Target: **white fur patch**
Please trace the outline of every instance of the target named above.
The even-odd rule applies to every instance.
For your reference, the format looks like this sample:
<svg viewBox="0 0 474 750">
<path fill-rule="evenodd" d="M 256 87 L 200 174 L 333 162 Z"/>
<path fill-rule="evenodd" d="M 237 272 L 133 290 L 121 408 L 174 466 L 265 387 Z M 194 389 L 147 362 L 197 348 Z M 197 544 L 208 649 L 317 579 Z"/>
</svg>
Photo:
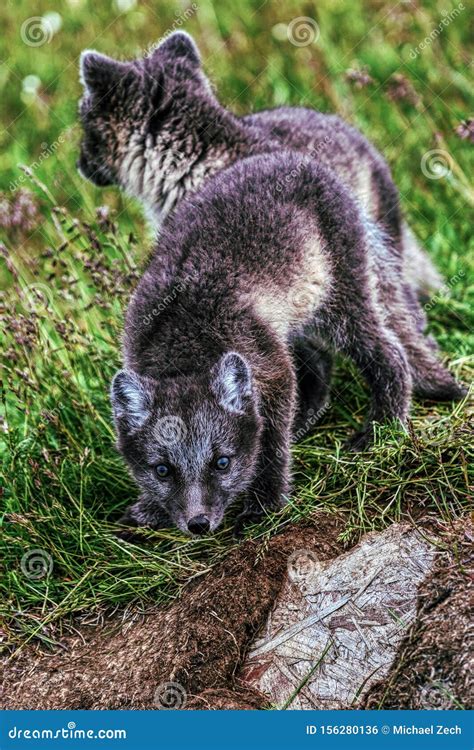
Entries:
<svg viewBox="0 0 474 750">
<path fill-rule="evenodd" d="M 221 404 L 227 411 L 238 413 L 242 411 L 245 398 L 251 394 L 251 377 L 250 370 L 246 361 L 238 354 L 234 352 L 229 352 L 221 358 L 218 367 L 218 375 L 213 386 L 217 393 Z"/>
<path fill-rule="evenodd" d="M 138 133 L 132 136 L 128 142 L 125 154 L 120 169 L 120 181 L 129 194 L 136 198 L 143 198 L 145 170 L 145 163 L 142 136 Z"/>
<path fill-rule="evenodd" d="M 312 317 L 320 305 L 329 288 L 331 276 L 329 261 L 323 250 L 321 238 L 315 229 L 312 239 L 306 242 L 304 250 L 304 259 L 300 269 L 294 277 L 290 286 L 282 292 L 279 284 L 269 283 L 255 291 L 252 295 L 252 304 L 259 317 L 268 322 L 281 337 L 286 339 L 290 331 L 302 328 Z"/>
<path fill-rule="evenodd" d="M 357 174 L 357 185 L 355 186 L 356 198 L 363 208 L 370 216 L 375 218 L 377 216 L 378 208 L 378 197 L 373 191 L 371 172 L 365 165 L 362 165 Z"/>
<path fill-rule="evenodd" d="M 123 371 L 119 371 L 116 375 L 112 383 L 111 394 L 115 417 L 119 419 L 125 418 L 133 429 L 137 429 L 142 426 L 149 416 L 150 412 L 150 400 L 149 395 L 146 390 L 138 375 L 132 372 Z"/>
<path fill-rule="evenodd" d="M 165 133 L 155 141 L 149 136 L 144 146 L 141 134 L 136 132 L 125 146 L 126 151 L 120 169 L 120 183 L 129 195 L 140 200 L 144 204 L 147 215 L 151 219 L 151 223 L 157 228 L 183 195 L 187 194 L 198 188 L 205 178 L 227 166 L 224 150 L 210 149 L 207 158 L 193 166 L 197 155 L 192 155 L 193 142 L 189 136 L 189 142 L 180 142 L 179 146 L 180 150 L 175 152 L 169 146 L 169 134 Z M 193 156 L 187 156 L 186 151 Z"/>
</svg>

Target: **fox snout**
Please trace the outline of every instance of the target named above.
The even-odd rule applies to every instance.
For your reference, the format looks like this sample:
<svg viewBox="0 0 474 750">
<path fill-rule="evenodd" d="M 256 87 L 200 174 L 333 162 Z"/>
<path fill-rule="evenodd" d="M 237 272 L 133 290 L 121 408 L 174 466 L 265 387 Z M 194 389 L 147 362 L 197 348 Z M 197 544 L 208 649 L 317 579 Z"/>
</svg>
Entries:
<svg viewBox="0 0 474 750">
<path fill-rule="evenodd" d="M 211 522 L 209 517 L 208 506 L 205 495 L 206 494 L 203 488 L 200 484 L 196 483 L 189 486 L 185 495 L 183 504 L 184 508 L 184 520 L 190 533 L 197 535 L 201 535 L 206 533 L 210 530 Z"/>
<path fill-rule="evenodd" d="M 189 520 L 187 524 L 189 530 L 192 534 L 197 535 L 202 535 L 206 533 L 210 530 L 210 520 L 206 515 L 202 514 L 194 517 Z"/>
</svg>

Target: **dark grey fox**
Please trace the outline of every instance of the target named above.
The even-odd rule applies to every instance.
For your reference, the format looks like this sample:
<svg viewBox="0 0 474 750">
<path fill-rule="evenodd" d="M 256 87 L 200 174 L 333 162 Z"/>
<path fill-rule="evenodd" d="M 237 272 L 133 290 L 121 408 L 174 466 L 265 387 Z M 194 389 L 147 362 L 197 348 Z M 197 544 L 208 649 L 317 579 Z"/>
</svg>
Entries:
<svg viewBox="0 0 474 750">
<path fill-rule="evenodd" d="M 392 181 L 389 168 L 379 153 L 359 132 L 337 117 L 301 108 L 281 108 L 238 118 L 219 104 L 202 69 L 199 52 L 190 36 L 176 31 L 145 57 L 131 62 L 119 62 L 92 51 L 84 51 L 81 60 L 81 79 L 85 88 L 80 110 L 84 133 L 78 165 L 83 175 L 98 185 L 116 184 L 142 201 L 153 221 L 162 220 L 186 195 L 201 187 L 213 174 L 248 156 L 279 152 L 283 146 L 301 152 L 300 162 L 289 172 L 275 170 L 278 188 L 290 187 L 308 160 L 320 163 L 333 170 L 364 210 L 392 239 L 391 248 L 402 261 L 414 322 L 422 332 L 427 319 L 417 302 L 416 293 L 440 284 L 439 276 L 401 217 L 397 190 Z M 317 340 L 300 338 L 293 349 L 300 391 L 303 396 L 296 432 L 300 434 L 317 414 L 322 412 L 327 401 L 332 363 L 330 354 Z"/>
<path fill-rule="evenodd" d="M 114 377 L 111 392 L 119 446 L 140 487 L 141 497 L 124 518 L 128 523 L 156 527 L 173 523 L 184 531 L 198 534 L 217 529 L 225 510 L 242 491 L 247 493 L 247 504 L 239 522 L 282 505 L 290 490 L 290 440 L 297 406 L 296 369 L 291 353 L 291 343 L 314 332 L 330 349 L 352 358 L 369 385 L 371 401 L 365 425 L 351 440 L 352 447 L 363 448 L 371 438 L 373 422 L 406 421 L 413 387 L 441 398 L 460 398 L 464 393 L 414 325 L 399 256 L 392 250 L 390 238 L 370 219 L 334 174 L 311 160 L 302 166 L 300 154 L 284 151 L 277 154 L 246 158 L 208 179 L 200 191 L 181 201 L 162 226 L 159 246 L 134 293 L 126 316 L 124 347 L 125 368 Z M 290 183 L 279 183 L 282 174 L 295 174 Z"/>
<path fill-rule="evenodd" d="M 81 78 L 85 91 L 79 107 L 84 133 L 78 166 L 83 176 L 100 186 L 118 185 L 143 203 L 152 221 L 159 222 L 186 194 L 199 188 L 208 177 L 238 160 L 247 156 L 280 151 L 282 147 L 302 152 L 302 161 L 313 159 L 334 171 L 371 218 L 379 223 L 403 253 L 407 280 L 423 290 L 440 285 L 440 278 L 427 256 L 421 249 L 401 216 L 398 194 L 387 165 L 383 158 L 361 133 L 338 117 L 303 108 L 283 107 L 238 117 L 223 107 L 218 101 L 202 69 L 199 51 L 191 37 L 183 32 L 174 32 L 144 58 L 128 62 L 119 62 L 94 51 L 83 51 L 81 58 Z M 280 172 L 277 177 L 278 183 L 291 183 L 294 175 Z"/>
</svg>

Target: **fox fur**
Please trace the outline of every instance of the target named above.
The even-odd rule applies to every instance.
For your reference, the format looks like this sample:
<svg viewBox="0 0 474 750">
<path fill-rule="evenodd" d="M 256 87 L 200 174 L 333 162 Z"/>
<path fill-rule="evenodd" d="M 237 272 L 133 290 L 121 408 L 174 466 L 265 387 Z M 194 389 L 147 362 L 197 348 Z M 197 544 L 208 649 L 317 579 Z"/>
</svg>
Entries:
<svg viewBox="0 0 474 750">
<path fill-rule="evenodd" d="M 241 160 L 259 154 L 269 156 L 286 148 L 300 152 L 300 159 L 289 174 L 282 169 L 275 176 L 279 190 L 290 187 L 308 162 L 318 163 L 331 170 L 379 230 L 389 236 L 393 253 L 401 259 L 403 277 L 413 298 L 411 305 L 413 317 L 421 332 L 426 324 L 426 317 L 417 302 L 417 297 L 427 295 L 429 288 L 440 286 L 440 277 L 402 218 L 397 191 L 385 160 L 362 134 L 338 117 L 302 108 L 283 107 L 238 117 L 219 103 L 202 68 L 199 52 L 192 38 L 182 31 L 172 34 L 141 60 L 120 62 L 93 51 L 85 51 L 81 58 L 81 78 L 84 88 L 80 111 L 84 134 L 78 166 L 84 176 L 99 186 L 115 184 L 141 201 L 156 226 L 187 196 L 200 190 L 212 176 Z M 305 340 L 300 337 L 293 350 L 301 395 L 296 434 L 301 435 L 327 405 L 333 359 L 321 341 L 312 336 Z"/>
<path fill-rule="evenodd" d="M 404 278 L 402 255 L 393 248 L 394 239 L 368 214 L 335 172 L 311 159 L 302 164 L 299 152 L 281 151 L 241 159 L 207 179 L 199 191 L 181 200 L 162 225 L 158 246 L 130 302 L 125 321 L 124 368 L 114 378 L 111 391 L 119 447 L 141 490 L 140 500 L 127 511 L 126 523 L 158 527 L 174 523 L 185 532 L 200 533 L 218 528 L 226 509 L 242 493 L 246 493 L 246 506 L 239 523 L 282 505 L 289 496 L 291 485 L 290 445 L 299 404 L 298 363 L 293 354 L 299 342 L 315 336 L 328 352 L 338 352 L 354 361 L 370 390 L 370 404 L 365 423 L 349 441 L 353 448 L 362 449 L 370 442 L 374 422 L 406 422 L 413 392 L 432 398 L 461 398 L 464 391 L 441 364 L 414 317 L 417 304 Z M 289 173 L 292 180 L 280 180 Z"/>
<path fill-rule="evenodd" d="M 300 107 L 283 107 L 238 117 L 220 104 L 202 68 L 200 54 L 192 38 L 181 30 L 170 35 L 143 58 L 127 62 L 118 61 L 91 50 L 83 51 L 81 58 L 81 80 L 85 89 L 79 109 L 84 132 L 78 166 L 84 176 L 99 186 L 118 185 L 144 205 L 151 220 L 157 225 L 183 197 L 200 188 L 207 178 L 238 160 L 253 155 L 278 152 L 285 147 L 302 153 L 302 160 L 311 159 L 333 170 L 370 217 L 387 232 L 404 256 L 406 280 L 423 293 L 441 285 L 439 275 L 401 216 L 398 193 L 385 160 L 370 142 L 357 130 L 338 117 Z M 279 172 L 278 182 L 291 182 L 292 176 Z"/>
</svg>

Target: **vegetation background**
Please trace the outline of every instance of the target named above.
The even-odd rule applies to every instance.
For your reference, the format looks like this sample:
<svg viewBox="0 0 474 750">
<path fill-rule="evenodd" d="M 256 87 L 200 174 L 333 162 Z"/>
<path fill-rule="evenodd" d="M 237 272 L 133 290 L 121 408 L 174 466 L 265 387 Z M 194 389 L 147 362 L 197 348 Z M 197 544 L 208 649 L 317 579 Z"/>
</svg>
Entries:
<svg viewBox="0 0 474 750">
<path fill-rule="evenodd" d="M 3 412 L 0 532 L 0 624 L 5 648 L 33 641 L 45 647 L 58 642 L 72 615 L 92 622 L 112 607 L 126 608 L 174 597 L 188 577 L 200 574 L 232 548 L 231 519 L 217 535 L 193 542 L 174 530 L 147 533 L 148 545 L 125 545 L 114 536 L 116 518 L 137 492 L 115 450 L 107 387 L 120 361 L 120 340 L 123 309 L 152 241 L 139 208 L 115 189 L 100 190 L 85 182 L 75 170 L 80 134 L 76 115 L 79 96 L 78 57 L 84 47 L 122 58 L 138 56 L 172 30 L 184 28 L 194 35 L 221 100 L 238 113 L 281 105 L 301 105 L 339 114 L 360 128 L 385 155 L 392 168 L 408 220 L 442 271 L 447 283 L 427 304 L 431 329 L 456 375 L 468 383 L 472 372 L 473 316 L 472 188 L 468 178 L 473 174 L 472 27 L 468 3 L 445 0 L 321 0 L 314 2 L 243 0 L 176 2 L 161 0 L 38 0 L 5 0 L 0 7 L 0 217 Z M 340 444 L 366 408 L 364 388 L 349 365 L 339 363 L 331 408 L 318 428 L 295 447 L 295 490 L 286 510 L 247 532 L 264 540 L 286 524 L 297 522 L 323 509 L 344 515 L 346 539 L 396 520 L 433 512 L 447 525 L 468 509 L 472 442 L 472 412 L 467 404 L 415 404 L 408 436 L 381 430 L 374 450 L 358 457 L 342 453 Z"/>
</svg>

